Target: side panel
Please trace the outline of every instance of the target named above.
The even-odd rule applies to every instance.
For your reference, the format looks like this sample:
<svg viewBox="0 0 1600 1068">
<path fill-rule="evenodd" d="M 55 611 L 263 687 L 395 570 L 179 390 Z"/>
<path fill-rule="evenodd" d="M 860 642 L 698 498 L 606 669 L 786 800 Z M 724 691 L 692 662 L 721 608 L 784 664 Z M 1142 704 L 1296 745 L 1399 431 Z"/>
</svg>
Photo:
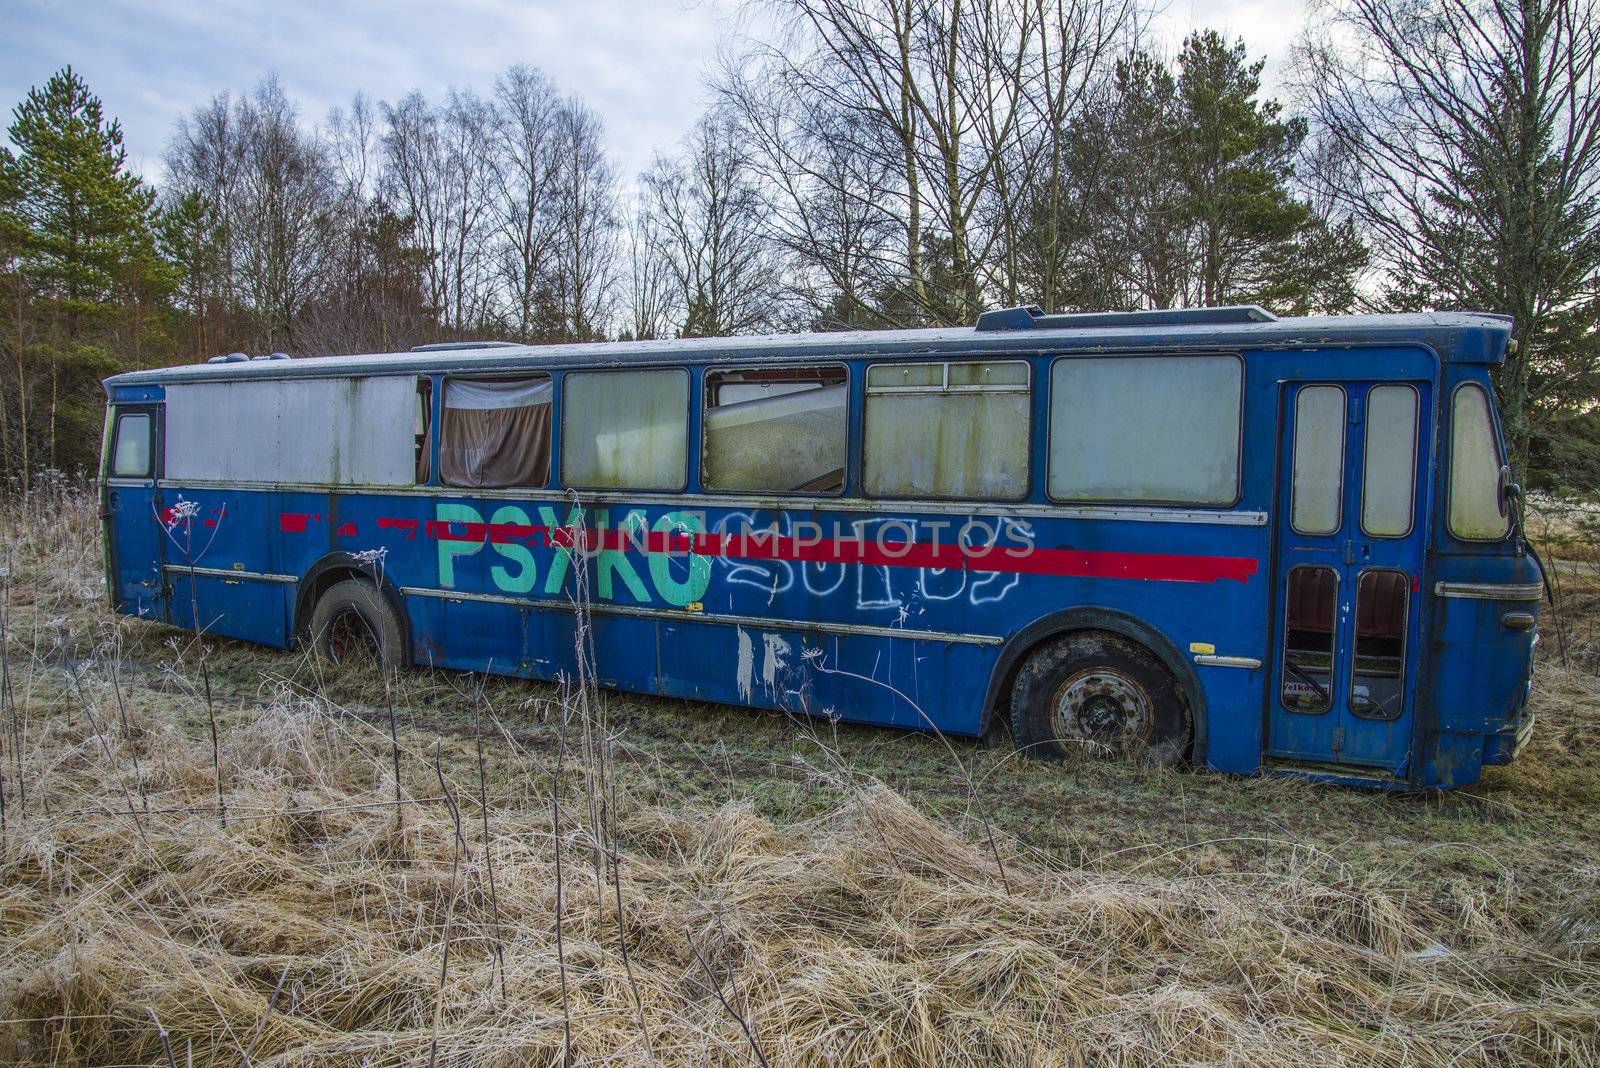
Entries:
<svg viewBox="0 0 1600 1068">
<path fill-rule="evenodd" d="M 330 553 L 367 554 L 402 595 L 418 663 L 553 678 L 575 672 L 574 598 L 580 575 L 593 610 L 591 636 L 600 680 L 629 689 L 960 733 L 982 730 L 992 673 L 1019 634 L 1043 618 L 1090 606 L 1138 620 L 1191 660 L 1205 719 L 1205 762 L 1220 769 L 1247 773 L 1260 768 L 1273 587 L 1269 568 L 1277 461 L 1279 379 L 1327 365 L 1347 375 L 1382 367 L 1385 374 L 1432 376 L 1431 357 L 1417 349 L 1259 353 L 1247 356 L 1240 499 L 1232 508 L 1200 509 L 1057 504 L 1045 499 L 1048 390 L 1034 390 L 1030 498 L 1014 505 L 959 502 L 918 505 L 848 499 L 778 502 L 711 495 L 585 494 L 576 499 L 556 491 L 331 490 L 173 481 L 165 492 L 193 503 L 196 527 L 171 570 L 205 567 L 215 579 L 182 584 L 197 606 L 187 617 L 211 630 L 281 645 L 291 640 L 297 581 Z"/>
</svg>

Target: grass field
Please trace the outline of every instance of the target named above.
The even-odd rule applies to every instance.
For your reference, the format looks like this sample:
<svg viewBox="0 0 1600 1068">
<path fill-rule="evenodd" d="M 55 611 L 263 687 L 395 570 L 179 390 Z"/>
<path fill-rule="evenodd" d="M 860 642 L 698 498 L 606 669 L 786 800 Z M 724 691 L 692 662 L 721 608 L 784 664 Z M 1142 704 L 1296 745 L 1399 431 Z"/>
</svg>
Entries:
<svg viewBox="0 0 1600 1068">
<path fill-rule="evenodd" d="M 335 673 L 302 655 L 206 640 L 106 612 L 93 501 L 66 491 L 4 503 L 0 518 L 5 585 L 4 838 L 0 866 L 0 1062 L 34 1064 L 420 1064 L 1123 1065 L 1182 1064 L 1576 1065 L 1600 1062 L 1600 592 L 1587 515 L 1553 508 L 1528 526 L 1562 559 L 1560 620 L 1543 624 L 1534 742 L 1517 763 L 1451 795 L 1398 797 L 1273 778 L 1248 779 L 1084 761 L 1051 766 L 980 744 L 732 709 L 445 673 Z"/>
</svg>

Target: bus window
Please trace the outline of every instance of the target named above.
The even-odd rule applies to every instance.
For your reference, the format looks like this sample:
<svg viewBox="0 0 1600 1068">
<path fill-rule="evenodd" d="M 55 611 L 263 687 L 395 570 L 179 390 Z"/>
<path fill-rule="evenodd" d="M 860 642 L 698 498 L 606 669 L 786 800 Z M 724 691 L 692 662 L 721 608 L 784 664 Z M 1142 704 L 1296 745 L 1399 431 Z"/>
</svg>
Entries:
<svg viewBox="0 0 1600 1068">
<path fill-rule="evenodd" d="M 1291 711 L 1314 714 L 1326 713 L 1331 707 L 1332 668 L 1334 653 L 1338 579 L 1334 569 L 1323 566 L 1299 566 L 1289 570 L 1287 583 L 1285 641 L 1281 689 L 1282 705 Z"/>
<path fill-rule="evenodd" d="M 1029 366 L 1024 362 L 884 363 L 868 367 L 865 425 L 863 481 L 866 492 L 873 496 L 1016 499 L 1027 494 L 1030 422 Z"/>
<path fill-rule="evenodd" d="M 681 369 L 570 373 L 565 376 L 563 399 L 562 480 L 572 487 L 682 491 L 687 479 L 688 374 Z"/>
<path fill-rule="evenodd" d="M 121 478 L 148 478 L 151 474 L 151 417 L 147 412 L 121 413 L 116 424 L 111 476 Z"/>
<path fill-rule="evenodd" d="M 1454 536 L 1467 540 L 1498 540 L 1509 532 L 1509 517 L 1503 507 L 1500 484 L 1502 461 L 1490 416 L 1488 396 L 1481 386 L 1470 383 L 1457 388 L 1452 403 L 1451 464 L 1449 496 L 1449 527 Z"/>
<path fill-rule="evenodd" d="M 848 386 L 843 366 L 739 369 L 706 373 L 702 481 L 706 490 L 835 494 L 843 492 L 847 445 Z"/>
<path fill-rule="evenodd" d="M 1055 500 L 1231 505 L 1237 500 L 1239 480 L 1242 362 L 1232 355 L 1140 358 L 1062 358 L 1051 366 L 1048 493 Z"/>
<path fill-rule="evenodd" d="M 547 483 L 551 435 L 551 380 L 548 374 L 504 379 L 447 379 L 444 388 L 439 455 L 441 480 L 446 485 L 479 488 L 512 487 L 542 487 Z"/>
<path fill-rule="evenodd" d="M 1301 387 L 1296 395 L 1291 520 L 1295 533 L 1309 535 L 1332 535 L 1342 526 L 1342 512 L 1345 416 L 1345 392 L 1338 386 L 1315 385 Z"/>
<path fill-rule="evenodd" d="M 165 443 L 164 476 L 176 482 L 195 480 L 331 486 L 414 486 L 417 478 L 415 423 L 418 384 L 415 374 L 173 383 L 167 387 L 163 432 Z"/>
<path fill-rule="evenodd" d="M 1407 627 L 1408 579 L 1403 572 L 1370 568 L 1360 575 L 1357 588 L 1355 650 L 1350 705 L 1355 715 L 1378 719 L 1395 719 L 1401 714 L 1405 635 Z"/>
<path fill-rule="evenodd" d="M 1418 397 L 1414 387 L 1404 385 L 1378 385 L 1368 391 L 1363 467 L 1362 528 L 1366 534 L 1376 537 L 1403 537 L 1412 531 Z"/>
</svg>

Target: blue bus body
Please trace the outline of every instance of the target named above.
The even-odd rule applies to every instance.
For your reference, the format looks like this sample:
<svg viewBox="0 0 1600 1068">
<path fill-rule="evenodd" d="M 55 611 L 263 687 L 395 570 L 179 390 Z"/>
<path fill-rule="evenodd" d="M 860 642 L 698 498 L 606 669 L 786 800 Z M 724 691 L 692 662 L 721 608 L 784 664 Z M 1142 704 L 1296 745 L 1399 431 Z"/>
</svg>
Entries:
<svg viewBox="0 0 1600 1068">
<path fill-rule="evenodd" d="M 987 318 L 982 328 L 568 346 L 477 348 L 373 356 L 222 363 L 127 373 L 110 378 L 103 480 L 108 588 L 118 612 L 280 648 L 301 641 L 318 596 L 343 577 L 373 575 L 403 623 L 410 662 L 548 680 L 576 673 L 575 599 L 590 604 L 595 671 L 602 686 L 972 736 L 1003 714 L 1015 673 L 1042 641 L 1078 630 L 1113 631 L 1149 650 L 1172 675 L 1193 716 L 1193 762 L 1231 773 L 1279 771 L 1390 788 L 1437 789 L 1475 782 L 1484 765 L 1508 762 L 1524 737 L 1539 572 L 1514 533 L 1476 541 L 1455 537 L 1444 519 L 1455 392 L 1487 378 L 1506 351 L 1510 323 L 1497 317 L 1455 314 L 1237 321 L 1225 316 L 1044 317 L 1018 310 Z M 478 490 L 440 485 L 437 436 L 424 484 L 405 487 L 169 476 L 164 431 L 168 393 L 198 383 L 402 376 L 419 383 L 436 426 L 446 377 L 540 371 L 553 381 L 554 425 L 562 428 L 563 376 L 579 370 L 681 367 L 689 377 L 687 476 L 683 491 L 576 491 L 560 485 L 562 432 L 554 434 L 545 486 Z M 1214 507 L 1053 501 L 1046 490 L 1051 366 L 1060 359 L 1230 353 L 1243 362 L 1238 500 Z M 861 480 L 862 415 L 868 365 L 972 359 L 1025 361 L 1031 426 L 1026 497 L 1003 502 L 869 498 Z M 722 367 L 838 363 L 847 370 L 850 445 L 841 494 L 827 498 L 715 493 L 701 484 L 705 376 Z M 1363 506 L 1361 413 L 1413 397 L 1418 411 L 1412 528 L 1384 538 L 1363 537 L 1352 519 Z M 1297 533 L 1287 501 L 1296 488 L 1296 420 L 1313 418 L 1312 401 L 1344 404 L 1343 483 L 1329 505 L 1347 520 L 1325 535 Z M 1387 719 L 1355 715 L 1357 667 L 1341 666 L 1367 638 L 1348 598 L 1357 586 L 1393 589 L 1391 632 L 1405 658 Z M 1289 633 L 1304 625 L 1284 609 L 1295 583 L 1309 604 L 1330 590 L 1329 662 L 1320 683 L 1284 660 Z M 1325 688 L 1346 699 L 1309 714 Z M 141 471 L 138 434 L 149 427 L 148 463 Z"/>
</svg>

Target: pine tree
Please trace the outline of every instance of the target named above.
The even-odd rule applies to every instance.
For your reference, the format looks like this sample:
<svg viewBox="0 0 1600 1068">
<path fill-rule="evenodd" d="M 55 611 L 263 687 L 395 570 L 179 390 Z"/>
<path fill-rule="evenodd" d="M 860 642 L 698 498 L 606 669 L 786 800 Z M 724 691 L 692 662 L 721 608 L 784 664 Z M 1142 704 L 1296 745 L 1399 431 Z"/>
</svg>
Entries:
<svg viewBox="0 0 1600 1068">
<path fill-rule="evenodd" d="M 128 168 L 120 123 L 106 120 L 101 103 L 69 66 L 53 75 L 42 89 L 34 87 L 15 111 L 8 133 L 15 150 L 0 155 L 0 183 L 7 191 L 4 227 L 15 243 L 15 269 L 28 297 L 17 301 L 15 336 L 7 338 L 7 363 L 17 366 L 19 432 L 23 438 L 43 433 L 44 441 L 19 441 L 17 464 L 24 479 L 40 463 L 55 467 L 87 466 L 93 462 L 99 403 L 97 378 L 118 368 L 111 351 L 139 350 L 151 323 L 148 308 L 164 304 L 165 273 L 153 250 L 150 222 L 153 194 Z M 43 424 L 33 417 L 43 409 Z"/>
<path fill-rule="evenodd" d="M 56 303 L 65 320 L 68 339 L 77 340 L 87 318 L 107 311 L 120 276 L 150 242 L 149 216 L 154 194 L 128 168 L 120 123 L 105 120 L 102 104 L 70 66 L 53 75 L 42 90 L 34 87 L 15 111 L 9 134 L 18 151 L 14 160 L 20 217 L 27 230 L 23 266 L 38 295 Z"/>
<path fill-rule="evenodd" d="M 1187 214 L 1195 233 L 1196 298 L 1200 304 L 1263 303 L 1289 314 L 1347 310 L 1354 302 L 1354 278 L 1366 262 L 1366 252 L 1352 227 L 1329 226 L 1291 190 L 1295 161 L 1307 134 L 1304 119 L 1284 119 L 1279 102 L 1259 99 L 1263 61 L 1250 62 L 1243 41 L 1228 46 L 1219 33 L 1207 29 L 1186 38 L 1179 59 L 1183 122 L 1180 135 Z"/>
</svg>

